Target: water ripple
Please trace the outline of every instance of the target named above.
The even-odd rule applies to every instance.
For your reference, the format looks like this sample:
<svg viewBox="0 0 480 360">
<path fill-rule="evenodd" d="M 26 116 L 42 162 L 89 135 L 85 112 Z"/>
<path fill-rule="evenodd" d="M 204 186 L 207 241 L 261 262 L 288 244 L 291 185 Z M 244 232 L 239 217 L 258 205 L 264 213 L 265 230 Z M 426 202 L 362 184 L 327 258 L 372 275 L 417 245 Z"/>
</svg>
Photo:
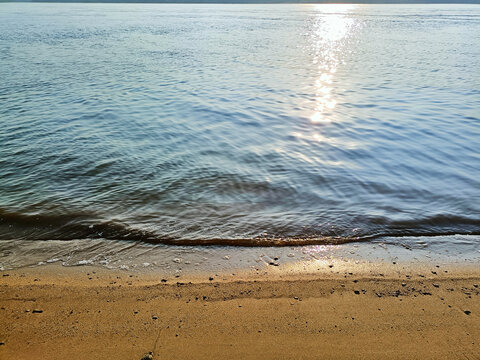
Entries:
<svg viewBox="0 0 480 360">
<path fill-rule="evenodd" d="M 69 240 L 87 238 L 174 244 L 263 245 L 327 244 L 369 240 L 380 237 L 480 234 L 480 132 L 478 112 L 480 105 L 480 49 L 476 34 L 480 33 L 480 16 L 476 7 L 431 5 L 422 7 L 335 5 L 254 5 L 16 4 L 4 3 L 0 17 L 0 239 Z"/>
</svg>

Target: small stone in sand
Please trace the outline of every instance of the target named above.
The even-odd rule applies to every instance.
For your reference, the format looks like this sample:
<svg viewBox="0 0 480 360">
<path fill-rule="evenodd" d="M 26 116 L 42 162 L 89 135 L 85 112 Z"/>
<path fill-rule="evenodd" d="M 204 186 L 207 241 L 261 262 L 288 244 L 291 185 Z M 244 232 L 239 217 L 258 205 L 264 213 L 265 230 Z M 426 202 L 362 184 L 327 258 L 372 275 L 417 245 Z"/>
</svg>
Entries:
<svg viewBox="0 0 480 360">
<path fill-rule="evenodd" d="M 209 280 L 212 281 L 213 281 L 214 278 L 213 277 L 209 277 Z"/>
<path fill-rule="evenodd" d="M 472 312 L 468 310 L 464 310 L 464 312 L 466 315 L 470 315 L 471 313 Z"/>
<path fill-rule="evenodd" d="M 36 309 L 31 312 L 33 313 L 43 313 L 43 310 L 40 310 Z"/>
<path fill-rule="evenodd" d="M 153 356 L 151 352 L 143 356 L 141 360 L 152 360 L 153 358 Z"/>
<path fill-rule="evenodd" d="M 154 320 L 157 320 L 159 318 L 156 316 L 152 316 L 153 321 Z"/>
<path fill-rule="evenodd" d="M 401 286 L 404 287 L 406 286 L 406 283 L 402 283 Z"/>
<path fill-rule="evenodd" d="M 0 346 L 3 345 L 5 345 L 5 342 L 1 341 L 0 342 Z"/>
<path fill-rule="evenodd" d="M 358 295 L 360 294 L 360 291 L 356 290 L 354 290 L 354 293 Z"/>
<path fill-rule="evenodd" d="M 437 288 L 439 287 L 439 285 L 435 283 L 432 285 Z"/>
</svg>

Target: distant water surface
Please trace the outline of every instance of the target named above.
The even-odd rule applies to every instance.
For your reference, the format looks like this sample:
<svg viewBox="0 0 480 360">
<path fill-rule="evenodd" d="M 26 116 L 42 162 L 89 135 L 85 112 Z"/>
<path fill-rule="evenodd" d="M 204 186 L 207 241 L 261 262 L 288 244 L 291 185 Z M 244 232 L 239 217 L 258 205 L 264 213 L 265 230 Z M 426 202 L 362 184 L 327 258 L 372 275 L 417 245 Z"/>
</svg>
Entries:
<svg viewBox="0 0 480 360">
<path fill-rule="evenodd" d="M 36 4 L 0 3 L 0 239 L 63 240 L 99 238 L 157 243 L 263 245 L 348 242 L 386 236 L 480 234 L 480 6 L 469 5 L 232 5 Z"/>
</svg>

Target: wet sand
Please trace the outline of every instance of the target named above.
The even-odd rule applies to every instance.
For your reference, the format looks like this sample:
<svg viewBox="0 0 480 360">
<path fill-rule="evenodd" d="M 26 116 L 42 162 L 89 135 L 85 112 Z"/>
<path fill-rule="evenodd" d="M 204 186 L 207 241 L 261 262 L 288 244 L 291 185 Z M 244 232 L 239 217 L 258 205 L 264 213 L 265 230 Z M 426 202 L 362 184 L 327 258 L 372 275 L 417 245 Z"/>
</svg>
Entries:
<svg viewBox="0 0 480 360">
<path fill-rule="evenodd" d="M 345 270 L 328 267 L 320 271 L 301 274 L 282 274 L 281 270 L 255 276 L 244 274 L 228 275 L 203 274 L 187 277 L 163 279 L 160 274 L 108 270 L 87 266 L 69 268 L 53 265 L 0 272 L 0 359 L 141 359 L 151 351 L 155 359 L 480 359 L 480 268 L 473 266 L 466 268 L 455 266 L 373 266 L 369 268 Z"/>
</svg>

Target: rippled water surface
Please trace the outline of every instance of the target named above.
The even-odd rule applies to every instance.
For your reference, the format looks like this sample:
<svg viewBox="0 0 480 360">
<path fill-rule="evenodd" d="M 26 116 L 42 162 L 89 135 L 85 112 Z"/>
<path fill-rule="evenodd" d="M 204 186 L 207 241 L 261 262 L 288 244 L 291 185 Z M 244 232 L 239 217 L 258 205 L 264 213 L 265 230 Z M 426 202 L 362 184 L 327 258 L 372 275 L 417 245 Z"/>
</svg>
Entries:
<svg viewBox="0 0 480 360">
<path fill-rule="evenodd" d="M 243 245 L 341 242 L 382 236 L 480 234 L 480 6 L 459 5 L 386 6 L 382 5 L 190 5 L 102 4 L 3 4 L 0 8 L 0 239 L 99 239 L 192 243 L 227 243 Z"/>
</svg>

